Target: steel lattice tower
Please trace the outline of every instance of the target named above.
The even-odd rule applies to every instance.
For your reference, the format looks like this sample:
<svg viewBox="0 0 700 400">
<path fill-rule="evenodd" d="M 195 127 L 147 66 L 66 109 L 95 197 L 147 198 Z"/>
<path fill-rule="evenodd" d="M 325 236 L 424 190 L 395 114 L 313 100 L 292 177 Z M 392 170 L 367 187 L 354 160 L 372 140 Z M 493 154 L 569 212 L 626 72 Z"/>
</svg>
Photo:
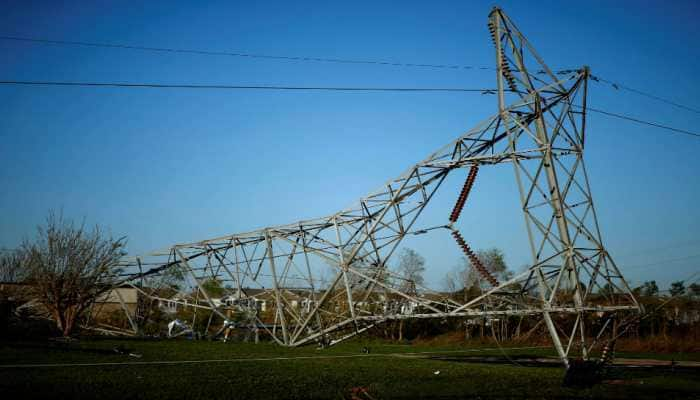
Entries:
<svg viewBox="0 0 700 400">
<path fill-rule="evenodd" d="M 150 300 L 163 300 L 157 291 L 159 279 L 175 271 L 185 275 L 202 296 L 194 307 L 213 311 L 217 318 L 230 318 L 231 311 L 244 316 L 246 328 L 264 330 L 280 345 L 297 346 L 315 342 L 334 344 L 387 321 L 420 318 L 497 318 L 514 315 L 541 318 L 564 365 L 573 357 L 585 357 L 611 334 L 623 313 L 638 312 L 641 308 L 603 244 L 583 159 L 586 124 L 587 67 L 553 73 L 501 8 L 492 9 L 487 23 L 495 46 L 498 112 L 349 208 L 329 216 L 171 247 L 167 251 L 123 260 L 123 266 L 131 273 L 120 283 L 130 285 Z M 526 271 L 500 283 L 480 262 L 455 226 L 480 168 L 502 163 L 513 164 L 532 254 L 532 264 Z M 462 302 L 418 286 L 387 268 L 387 263 L 406 236 L 431 232 L 448 228 L 487 287 L 480 296 Z M 469 168 L 466 182 L 446 225 L 420 230 L 413 227 L 447 176 Z M 213 277 L 230 283 L 225 302 L 216 302 L 202 283 Z M 255 307 L 251 289 L 265 290 L 275 307 L 264 312 Z M 139 332 L 139 315 L 126 312 L 132 331 Z M 323 271 L 333 273 L 330 279 L 322 282 Z M 596 335 L 586 336 L 593 329 L 586 324 L 594 324 Z"/>
</svg>

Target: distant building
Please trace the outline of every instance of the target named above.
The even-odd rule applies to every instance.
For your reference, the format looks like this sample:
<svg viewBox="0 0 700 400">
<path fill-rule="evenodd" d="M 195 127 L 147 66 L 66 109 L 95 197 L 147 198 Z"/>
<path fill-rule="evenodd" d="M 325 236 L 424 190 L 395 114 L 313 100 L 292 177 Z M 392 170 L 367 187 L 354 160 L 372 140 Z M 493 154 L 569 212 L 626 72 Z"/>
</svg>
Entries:
<svg viewBox="0 0 700 400">
<path fill-rule="evenodd" d="M 138 307 L 138 302 L 140 294 L 138 290 L 134 287 L 125 285 L 120 287 L 115 288 L 99 296 L 96 300 L 92 308 L 91 318 L 99 319 L 115 312 L 118 311 L 128 310 L 131 315 L 134 315 Z"/>
</svg>

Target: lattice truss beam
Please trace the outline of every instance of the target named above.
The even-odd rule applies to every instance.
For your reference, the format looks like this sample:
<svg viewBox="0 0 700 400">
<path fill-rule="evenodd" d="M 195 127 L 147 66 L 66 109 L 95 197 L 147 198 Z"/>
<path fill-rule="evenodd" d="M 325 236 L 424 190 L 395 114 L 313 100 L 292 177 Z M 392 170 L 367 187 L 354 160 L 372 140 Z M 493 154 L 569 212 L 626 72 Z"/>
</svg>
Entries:
<svg viewBox="0 0 700 400">
<path fill-rule="evenodd" d="M 280 345 L 297 346 L 313 342 L 336 343 L 386 321 L 411 318 L 486 317 L 513 315 L 540 317 L 546 324 L 556 349 L 564 362 L 575 353 L 586 356 L 602 336 L 615 312 L 640 309 L 624 278 L 603 245 L 583 159 L 588 67 L 553 74 L 504 12 L 496 7 L 490 14 L 488 24 L 496 49 L 498 112 L 350 207 L 330 216 L 187 244 L 176 245 L 165 252 L 124 260 L 123 264 L 130 273 L 124 281 L 150 298 L 159 300 L 158 279 L 177 271 L 198 287 L 201 298 L 196 307 L 212 310 L 218 318 L 230 318 L 231 308 L 248 316 L 248 327 L 264 330 Z M 478 261 L 455 225 L 471 189 L 479 167 L 505 163 L 513 164 L 534 262 L 530 268 L 505 282 L 498 282 Z M 484 294 L 463 303 L 415 284 L 388 268 L 388 262 L 406 236 L 425 233 L 448 228 L 485 283 Z M 448 175 L 466 169 L 471 170 L 447 224 L 425 229 L 415 228 L 420 216 Z M 212 277 L 228 283 L 227 303 L 215 302 L 203 283 Z M 595 312 L 607 319 L 597 337 L 586 338 L 585 316 Z M 265 312 L 251 307 L 252 290 L 268 295 L 272 309 Z M 133 330 L 138 330 L 138 318 L 133 314 L 130 319 Z"/>
</svg>

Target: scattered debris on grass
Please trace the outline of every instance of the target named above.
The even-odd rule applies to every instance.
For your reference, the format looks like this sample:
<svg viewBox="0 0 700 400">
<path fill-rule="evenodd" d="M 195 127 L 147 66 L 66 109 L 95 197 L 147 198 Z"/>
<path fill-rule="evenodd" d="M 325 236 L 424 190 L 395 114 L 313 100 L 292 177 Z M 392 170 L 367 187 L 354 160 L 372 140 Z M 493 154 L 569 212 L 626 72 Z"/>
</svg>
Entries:
<svg viewBox="0 0 700 400">
<path fill-rule="evenodd" d="M 374 400 L 375 398 L 369 394 L 368 389 L 365 387 L 358 386 L 360 387 L 354 387 L 350 389 L 350 400 Z"/>
<path fill-rule="evenodd" d="M 137 358 L 141 358 L 143 356 L 140 354 L 136 353 L 122 345 L 119 345 L 113 348 L 113 352 L 114 352 L 121 355 L 127 355 L 131 357 Z"/>
</svg>

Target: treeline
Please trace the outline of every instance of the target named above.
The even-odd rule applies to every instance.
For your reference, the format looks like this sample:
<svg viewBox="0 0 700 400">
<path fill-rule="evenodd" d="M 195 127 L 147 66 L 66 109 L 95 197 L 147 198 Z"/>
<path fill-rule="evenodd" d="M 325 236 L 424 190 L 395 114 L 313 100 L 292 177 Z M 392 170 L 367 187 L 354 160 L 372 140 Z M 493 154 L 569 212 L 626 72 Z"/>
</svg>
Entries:
<svg viewBox="0 0 700 400">
<path fill-rule="evenodd" d="M 50 214 L 45 225 L 38 228 L 36 238 L 24 241 L 18 249 L 0 253 L 0 328 L 6 328 L 10 319 L 27 311 L 21 304 L 38 303 L 45 314 L 39 317 L 54 321 L 55 334 L 69 337 L 88 315 L 87 310 L 118 281 L 121 271 L 117 263 L 124 254 L 124 239 L 114 239 L 97 227 L 91 229 L 64 219 L 61 215 Z M 620 342 L 641 350 L 658 351 L 685 349 L 700 350 L 697 345 L 700 325 L 700 283 L 676 281 L 667 290 L 661 291 L 655 281 L 647 281 L 632 290 L 644 311 L 640 317 L 627 321 Z M 549 336 L 540 318 L 512 316 L 502 316 L 498 318 L 401 319 L 381 324 L 368 333 L 389 340 L 463 341 L 468 340 L 490 340 L 541 343 L 548 341 Z M 462 303 L 481 295 L 486 287 L 483 271 L 502 282 L 512 278 L 513 272 L 506 263 L 503 251 L 493 248 L 478 251 L 469 258 L 463 257 L 453 269 L 443 277 L 441 295 Z M 414 250 L 405 248 L 400 252 L 392 268 L 404 277 L 405 285 L 399 289 L 405 293 L 415 294 L 423 289 L 426 260 Z M 210 327 L 212 319 L 211 313 L 186 309 L 176 316 L 191 321 L 193 325 Z M 600 315 L 588 314 L 585 323 L 588 335 L 595 334 L 604 322 Z M 146 309 L 149 313 L 144 320 L 162 321 L 167 317 L 151 302 L 146 306 L 139 304 L 138 310 Z M 166 276 L 162 282 L 148 284 L 155 290 L 162 287 L 175 291 L 175 283 L 183 277 Z M 219 281 L 212 280 L 205 289 L 213 295 L 222 295 L 225 289 Z M 155 333 L 162 329 L 162 324 L 153 322 L 145 331 Z M 573 322 L 565 319 L 573 316 L 557 316 L 565 326 Z M 123 314 L 115 313 L 114 319 L 126 318 Z M 125 325 L 124 321 L 114 321 L 114 325 Z"/>
<path fill-rule="evenodd" d="M 656 281 L 651 280 L 631 290 L 641 306 L 642 313 L 626 319 L 619 329 L 621 333 L 618 343 L 619 348 L 639 351 L 700 351 L 700 283 L 679 281 L 672 282 L 667 290 L 660 290 Z M 388 323 L 374 330 L 374 336 L 386 339 L 403 341 L 407 340 L 455 342 L 474 340 L 481 341 L 506 341 L 531 344 L 549 344 L 549 335 L 540 318 L 509 316 L 498 318 L 403 320 Z M 482 280 L 469 259 L 463 257 L 453 269 L 444 276 L 442 283 L 443 293 L 458 301 L 467 301 L 483 294 Z M 478 250 L 476 255 L 483 266 L 502 282 L 513 276 L 513 271 L 506 265 L 504 253 L 499 249 Z M 426 261 L 413 250 L 407 249 L 401 255 L 397 269 L 422 284 Z M 596 335 L 606 319 L 594 314 L 586 316 L 587 335 Z M 556 316 L 563 325 L 572 325 L 574 316 Z M 609 288 L 600 289 L 601 293 Z"/>
</svg>

